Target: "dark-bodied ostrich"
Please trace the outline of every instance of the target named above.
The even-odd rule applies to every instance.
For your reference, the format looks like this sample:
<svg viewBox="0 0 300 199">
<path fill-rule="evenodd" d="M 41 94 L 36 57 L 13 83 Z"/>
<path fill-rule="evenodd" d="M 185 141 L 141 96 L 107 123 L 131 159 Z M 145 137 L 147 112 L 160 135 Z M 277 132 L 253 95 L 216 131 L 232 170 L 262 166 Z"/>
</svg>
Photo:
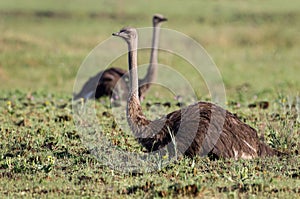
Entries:
<svg viewBox="0 0 300 199">
<path fill-rule="evenodd" d="M 236 158 L 251 159 L 257 157 L 262 157 L 276 155 L 280 155 L 280 152 L 271 148 L 259 140 L 256 130 L 241 121 L 231 113 L 214 104 L 206 102 L 199 102 L 176 111 L 172 112 L 161 118 L 151 121 L 143 114 L 139 99 L 137 64 L 137 47 L 138 37 L 136 29 L 127 27 L 112 35 L 123 38 L 127 42 L 128 46 L 129 79 L 130 83 L 127 105 L 127 120 L 130 127 L 139 143 L 143 145 L 149 152 L 159 150 L 166 146 L 169 152 L 169 155 L 180 154 L 192 157 L 196 155 L 209 155 L 215 158 Z"/>
<path fill-rule="evenodd" d="M 81 90 L 78 94 L 74 95 L 74 100 L 81 98 L 88 99 L 95 98 L 97 99 L 103 96 L 108 96 L 114 99 L 121 97 L 127 97 L 128 91 L 128 86 L 126 81 L 127 71 L 123 69 L 113 67 L 100 72 L 94 76 L 89 79 L 84 85 Z M 161 23 L 168 20 L 163 15 L 159 14 L 155 14 L 152 19 L 153 27 L 152 45 L 150 57 L 150 61 L 147 73 L 144 78 L 139 80 L 139 85 L 141 85 L 139 89 L 140 99 L 144 98 L 146 92 L 149 90 L 151 82 L 154 82 L 156 78 L 158 59 L 158 48 L 160 28 Z M 119 87 L 115 89 L 116 93 L 112 93 L 118 81 L 119 81 Z"/>
</svg>

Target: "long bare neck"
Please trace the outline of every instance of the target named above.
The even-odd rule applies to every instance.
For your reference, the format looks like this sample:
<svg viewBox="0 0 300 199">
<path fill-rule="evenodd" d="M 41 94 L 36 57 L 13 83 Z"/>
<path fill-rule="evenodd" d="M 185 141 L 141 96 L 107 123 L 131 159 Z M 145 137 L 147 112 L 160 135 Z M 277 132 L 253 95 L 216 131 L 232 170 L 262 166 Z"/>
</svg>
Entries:
<svg viewBox="0 0 300 199">
<path fill-rule="evenodd" d="M 128 48 L 129 52 L 128 53 L 129 73 L 130 81 L 130 89 L 127 104 L 127 119 L 130 126 L 134 133 L 137 133 L 136 129 L 140 127 L 141 126 L 149 124 L 150 121 L 146 119 L 146 118 L 143 113 L 142 110 L 140 103 L 138 89 L 138 81 L 137 60 L 137 38 L 128 43 Z"/>
<path fill-rule="evenodd" d="M 155 81 L 157 74 L 158 55 L 159 33 L 160 35 L 160 24 L 155 24 L 154 23 L 153 28 L 152 45 L 150 57 L 150 63 L 147 72 L 146 76 L 143 78 L 141 83 L 144 84 Z"/>
<path fill-rule="evenodd" d="M 135 39 L 130 42 L 128 42 L 128 62 L 129 66 L 130 84 L 130 97 L 137 97 L 138 95 L 138 80 L 137 63 L 137 39 Z"/>
</svg>

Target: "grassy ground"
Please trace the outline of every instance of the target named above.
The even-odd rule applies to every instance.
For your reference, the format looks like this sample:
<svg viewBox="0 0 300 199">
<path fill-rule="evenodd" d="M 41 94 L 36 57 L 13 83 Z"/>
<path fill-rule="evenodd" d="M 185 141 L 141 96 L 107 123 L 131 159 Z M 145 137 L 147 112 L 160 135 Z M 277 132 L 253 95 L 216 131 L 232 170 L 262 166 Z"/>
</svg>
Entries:
<svg viewBox="0 0 300 199">
<path fill-rule="evenodd" d="M 162 1 L 117 1 L 111 2 L 94 0 L 84 1 L 36 1 L 32 0 L 22 1 L 12 0 L 0 2 L 0 111 L 0 195 L 4 197 L 63 197 L 84 196 L 116 197 L 145 197 L 176 196 L 218 198 L 224 197 L 233 198 L 243 197 L 276 198 L 296 198 L 300 192 L 300 178 L 299 145 L 300 141 L 299 96 L 300 79 L 298 73 L 300 62 L 299 54 L 300 38 L 300 1 L 292 0 L 287 3 L 278 0 L 266 1 L 190 1 L 184 4 L 180 1 L 173 1 L 172 5 Z M 290 151 L 290 157 L 260 159 L 245 161 L 224 160 L 212 161 L 206 158 L 182 159 L 176 164 L 170 165 L 156 172 L 141 174 L 123 174 L 105 166 L 94 157 L 80 140 L 80 133 L 75 127 L 71 104 L 72 90 L 78 68 L 89 52 L 97 45 L 123 26 L 128 25 L 139 27 L 150 26 L 151 15 L 158 12 L 166 15 L 170 20 L 162 26 L 183 32 L 203 45 L 217 65 L 222 75 L 226 90 L 228 109 L 237 114 L 243 120 L 258 130 L 268 144 L 283 151 Z M 133 140 L 130 133 L 121 131 L 116 126 L 107 101 L 96 104 L 98 117 L 106 136 L 114 144 L 125 150 L 142 151 L 141 147 Z M 149 117 L 156 117 L 146 105 L 148 103 L 169 101 L 164 95 L 153 88 L 143 106 Z M 177 69 L 187 62 L 165 52 L 159 54 L 160 63 L 172 66 Z M 209 95 L 201 83 L 197 88 L 198 78 L 190 78 L 201 99 L 206 99 Z M 259 108 L 259 104 L 253 108 L 247 108 L 250 104 L 262 102 L 266 101 L 269 105 L 267 109 Z M 160 111 L 169 112 L 177 108 L 173 102 L 171 107 L 159 107 Z M 126 66 L 126 56 L 114 62 Z M 148 51 L 139 56 L 139 61 L 148 57 Z"/>
</svg>

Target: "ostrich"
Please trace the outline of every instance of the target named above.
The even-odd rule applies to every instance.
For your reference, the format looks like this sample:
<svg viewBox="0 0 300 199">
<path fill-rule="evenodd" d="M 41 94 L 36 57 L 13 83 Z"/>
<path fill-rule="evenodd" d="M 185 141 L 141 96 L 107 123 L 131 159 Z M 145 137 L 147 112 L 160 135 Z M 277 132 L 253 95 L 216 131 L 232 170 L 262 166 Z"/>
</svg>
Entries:
<svg viewBox="0 0 300 199">
<path fill-rule="evenodd" d="M 281 154 L 281 152 L 271 148 L 259 140 L 256 130 L 241 121 L 233 114 L 214 104 L 207 102 L 198 102 L 176 111 L 170 113 L 158 119 L 151 121 L 144 116 L 139 99 L 137 64 L 137 48 L 138 36 L 135 28 L 127 27 L 112 35 L 123 38 L 127 42 L 128 48 L 129 79 L 130 83 L 127 105 L 127 121 L 131 130 L 139 143 L 146 148 L 147 152 L 153 152 L 162 149 L 166 146 L 169 153 L 169 157 L 173 157 L 178 154 L 192 157 L 196 155 L 208 155 L 213 158 L 221 158 L 250 159 L 258 157 L 272 156 Z"/>
<path fill-rule="evenodd" d="M 106 70 L 100 72 L 94 76 L 89 79 L 84 85 L 80 92 L 74 96 L 74 100 L 81 98 L 87 99 L 94 98 L 98 99 L 103 96 L 112 96 L 112 99 L 116 99 L 121 96 L 127 96 L 128 92 L 128 86 L 126 81 L 126 77 L 128 79 L 127 71 L 123 69 L 113 67 Z M 149 90 L 151 82 L 155 81 L 156 78 L 158 58 L 158 51 L 157 53 L 159 39 L 160 27 L 161 23 L 168 20 L 163 15 L 159 14 L 155 14 L 152 19 L 153 27 L 153 32 L 152 45 L 150 57 L 150 63 L 148 68 L 147 73 L 144 78 L 139 80 L 141 85 L 139 89 L 140 99 L 142 100 L 144 97 L 146 92 Z M 117 93 L 112 92 L 114 88 L 118 81 L 120 81 L 119 88 L 116 89 Z"/>
</svg>

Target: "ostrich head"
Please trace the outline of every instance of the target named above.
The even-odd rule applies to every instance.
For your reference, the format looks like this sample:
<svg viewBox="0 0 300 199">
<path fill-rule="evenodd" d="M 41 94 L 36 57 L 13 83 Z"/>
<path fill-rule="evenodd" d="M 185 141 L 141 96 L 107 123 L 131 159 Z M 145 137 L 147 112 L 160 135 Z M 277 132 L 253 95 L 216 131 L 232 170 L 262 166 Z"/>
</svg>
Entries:
<svg viewBox="0 0 300 199">
<path fill-rule="evenodd" d="M 162 22 L 167 21 L 167 17 L 166 19 L 163 15 L 159 14 L 155 14 L 153 17 L 153 24 L 154 28 L 155 26 L 160 24 Z"/>
<path fill-rule="evenodd" d="M 137 32 L 135 28 L 129 27 L 125 27 L 123 28 L 118 32 L 112 34 L 113 36 L 117 36 L 122 38 L 128 43 L 133 43 L 131 42 L 137 38 Z"/>
</svg>

